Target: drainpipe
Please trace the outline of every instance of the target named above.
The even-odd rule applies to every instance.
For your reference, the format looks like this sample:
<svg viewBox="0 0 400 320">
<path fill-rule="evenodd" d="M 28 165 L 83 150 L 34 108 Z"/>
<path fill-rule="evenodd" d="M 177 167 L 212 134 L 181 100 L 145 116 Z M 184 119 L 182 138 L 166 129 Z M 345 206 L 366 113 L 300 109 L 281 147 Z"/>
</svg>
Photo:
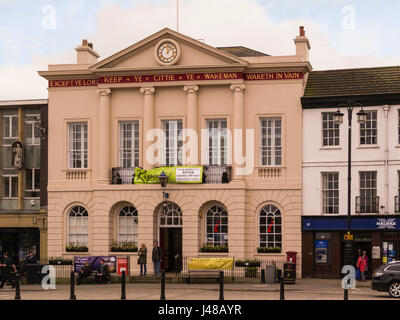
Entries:
<svg viewBox="0 0 400 320">
<path fill-rule="evenodd" d="M 389 132 L 388 119 L 388 115 L 390 108 L 389 104 L 384 106 L 385 124 L 385 146 L 384 144 L 385 152 L 385 187 L 384 185 L 385 191 L 385 214 L 388 215 L 389 213 L 389 172 L 388 168 L 389 154 L 389 145 L 388 141 L 389 135 L 388 130 Z"/>
</svg>

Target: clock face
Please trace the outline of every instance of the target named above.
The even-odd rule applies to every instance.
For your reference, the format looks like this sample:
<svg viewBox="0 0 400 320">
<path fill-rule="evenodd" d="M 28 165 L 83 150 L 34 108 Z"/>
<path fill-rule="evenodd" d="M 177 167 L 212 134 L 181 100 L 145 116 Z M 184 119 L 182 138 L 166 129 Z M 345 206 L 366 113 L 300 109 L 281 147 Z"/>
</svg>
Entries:
<svg viewBox="0 0 400 320">
<path fill-rule="evenodd" d="M 167 65 L 171 65 L 177 62 L 178 58 L 179 58 L 180 52 L 179 48 L 175 41 L 169 40 L 165 40 L 161 42 L 160 42 L 156 48 L 156 53 L 158 61 L 162 64 Z"/>
</svg>

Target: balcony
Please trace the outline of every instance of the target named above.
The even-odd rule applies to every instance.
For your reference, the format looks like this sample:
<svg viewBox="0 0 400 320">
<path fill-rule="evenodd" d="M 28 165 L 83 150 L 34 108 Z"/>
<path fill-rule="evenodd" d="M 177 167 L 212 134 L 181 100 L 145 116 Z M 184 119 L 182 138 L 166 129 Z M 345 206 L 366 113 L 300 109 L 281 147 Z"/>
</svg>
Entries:
<svg viewBox="0 0 400 320">
<path fill-rule="evenodd" d="M 356 213 L 360 214 L 361 213 L 379 213 L 379 197 L 375 196 L 367 197 L 362 197 L 358 196 L 360 197 L 356 197 Z"/>
<path fill-rule="evenodd" d="M 400 213 L 400 197 L 398 196 L 396 196 L 395 199 L 395 213 Z"/>
<path fill-rule="evenodd" d="M 227 184 L 231 182 L 232 178 L 232 167 L 226 166 L 205 166 L 203 176 L 204 174 L 203 180 L 205 184 Z M 112 185 L 123 185 L 134 184 L 135 168 L 112 168 Z"/>
</svg>

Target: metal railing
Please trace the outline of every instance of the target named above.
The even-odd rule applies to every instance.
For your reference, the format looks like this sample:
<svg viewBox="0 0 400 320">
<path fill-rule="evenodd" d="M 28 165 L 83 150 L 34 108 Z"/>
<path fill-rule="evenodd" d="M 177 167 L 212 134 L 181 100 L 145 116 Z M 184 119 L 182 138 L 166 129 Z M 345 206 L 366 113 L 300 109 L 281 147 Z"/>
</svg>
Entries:
<svg viewBox="0 0 400 320">
<path fill-rule="evenodd" d="M 400 198 L 399 196 L 395 196 L 395 213 L 400 213 Z"/>
<path fill-rule="evenodd" d="M 362 197 L 358 196 L 357 198 L 356 196 L 356 213 L 379 213 L 379 200 L 380 198 L 376 196 L 366 197 Z"/>
<path fill-rule="evenodd" d="M 235 262 L 243 259 L 237 259 L 233 257 L 227 256 L 203 256 L 201 257 L 183 257 L 182 271 L 180 275 L 181 277 L 185 278 L 189 277 L 188 262 L 189 258 L 234 258 L 234 266 L 233 270 L 224 270 L 225 277 L 231 278 L 236 281 L 237 280 L 248 280 L 261 281 L 261 270 L 265 270 L 268 265 L 275 265 L 278 270 L 283 270 L 286 259 L 272 259 L 260 258 L 254 259 L 260 262 L 260 267 L 239 267 L 235 266 Z M 221 270 L 209 270 L 210 275 L 218 277 Z"/>
</svg>

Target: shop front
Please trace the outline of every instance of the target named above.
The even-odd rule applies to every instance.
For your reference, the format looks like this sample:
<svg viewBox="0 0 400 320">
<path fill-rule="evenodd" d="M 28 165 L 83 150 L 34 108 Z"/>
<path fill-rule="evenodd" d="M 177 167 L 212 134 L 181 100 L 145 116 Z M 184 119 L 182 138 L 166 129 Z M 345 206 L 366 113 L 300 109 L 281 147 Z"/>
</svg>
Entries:
<svg viewBox="0 0 400 320">
<path fill-rule="evenodd" d="M 303 217 L 302 225 L 303 251 L 303 277 L 308 278 L 341 278 L 341 270 L 343 266 L 344 256 L 344 237 L 347 232 L 347 217 Z M 367 278 L 381 264 L 396 260 L 400 260 L 400 219 L 396 216 L 370 216 L 368 217 L 352 217 L 352 235 L 354 236 L 353 245 L 354 267 L 357 262 L 358 252 L 366 252 L 368 259 L 368 263 Z"/>
</svg>

